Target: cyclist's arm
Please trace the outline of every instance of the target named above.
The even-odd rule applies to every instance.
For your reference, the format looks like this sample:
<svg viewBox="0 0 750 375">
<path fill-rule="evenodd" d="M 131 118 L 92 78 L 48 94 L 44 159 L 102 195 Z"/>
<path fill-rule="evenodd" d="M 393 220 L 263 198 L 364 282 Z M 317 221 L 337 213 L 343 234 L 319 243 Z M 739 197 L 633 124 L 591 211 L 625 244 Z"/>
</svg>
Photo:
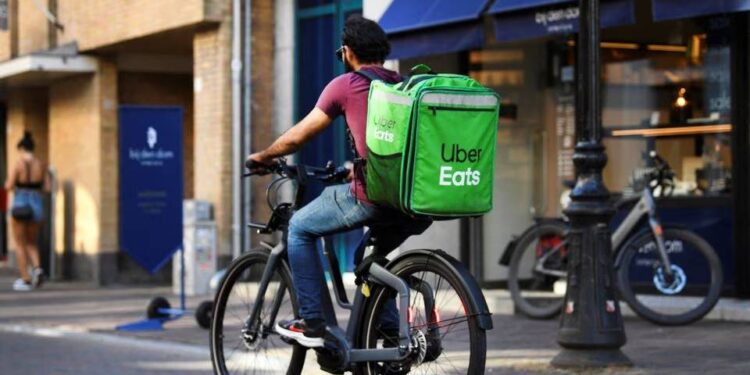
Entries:
<svg viewBox="0 0 750 375">
<path fill-rule="evenodd" d="M 249 158 L 256 162 L 266 164 L 270 163 L 273 159 L 294 153 L 313 137 L 323 131 L 333 121 L 327 114 L 316 106 L 310 113 L 297 124 L 287 131 L 265 150 L 250 155 Z"/>
</svg>

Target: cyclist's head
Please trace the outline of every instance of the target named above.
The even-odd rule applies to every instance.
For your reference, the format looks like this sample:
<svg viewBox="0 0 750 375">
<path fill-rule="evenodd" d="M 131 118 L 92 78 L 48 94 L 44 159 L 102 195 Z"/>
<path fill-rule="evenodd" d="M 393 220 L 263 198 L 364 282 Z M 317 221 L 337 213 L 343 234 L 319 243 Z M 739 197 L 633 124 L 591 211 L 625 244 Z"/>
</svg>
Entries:
<svg viewBox="0 0 750 375">
<path fill-rule="evenodd" d="M 382 64 L 390 52 L 390 46 L 386 34 L 382 28 L 375 22 L 357 15 L 353 15 L 346 20 L 342 34 L 342 46 L 346 47 L 355 57 L 359 64 Z M 347 66 L 347 70 L 352 70 L 351 62 L 347 59 L 345 51 L 343 61 Z"/>
</svg>

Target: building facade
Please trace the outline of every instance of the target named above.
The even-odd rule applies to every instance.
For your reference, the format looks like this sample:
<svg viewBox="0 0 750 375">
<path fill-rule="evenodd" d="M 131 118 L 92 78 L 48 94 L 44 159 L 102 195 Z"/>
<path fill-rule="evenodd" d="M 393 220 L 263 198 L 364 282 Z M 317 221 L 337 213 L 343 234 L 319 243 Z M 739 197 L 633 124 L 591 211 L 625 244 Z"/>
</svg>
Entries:
<svg viewBox="0 0 750 375">
<path fill-rule="evenodd" d="M 643 186 L 642 173 L 651 166 L 647 154 L 654 150 L 674 168 L 676 185 L 670 195 L 658 198 L 659 212 L 663 221 L 690 228 L 711 243 L 723 261 L 726 293 L 747 296 L 750 291 L 750 256 L 746 229 L 749 217 L 747 156 L 748 134 L 748 5 L 744 2 L 720 2 L 656 0 L 601 0 L 603 125 L 609 161 L 604 171 L 605 185 L 615 194 L 630 194 Z M 571 158 L 575 144 L 575 35 L 578 19 L 577 2 L 565 0 L 471 1 L 454 2 L 434 1 L 417 4 L 404 0 L 364 1 L 365 15 L 378 20 L 390 37 L 393 48 L 390 58 L 397 59 L 402 72 L 416 63 L 426 63 L 436 71 L 468 74 L 503 97 L 496 157 L 494 210 L 480 220 L 466 224 L 468 230 L 461 231 L 461 244 L 471 248 L 464 260 L 472 266 L 472 272 L 487 286 L 503 286 L 506 270 L 497 263 L 507 243 L 531 224 L 536 217 L 561 215 L 561 195 L 575 176 Z"/>
<path fill-rule="evenodd" d="M 100 284 L 155 279 L 141 270 L 121 249 L 118 152 L 118 110 L 124 106 L 179 107 L 182 112 L 184 198 L 211 202 L 217 227 L 217 254 L 225 263 L 234 253 L 233 245 L 232 176 L 234 163 L 232 149 L 232 25 L 233 5 L 251 3 L 226 0 L 150 1 L 8 0 L 1 3 L 6 16 L 0 23 L 0 83 L 4 116 L 1 121 L 3 140 L 0 150 L 4 158 L 0 171 L 3 178 L 17 158 L 16 144 L 25 130 L 31 131 L 37 142 L 37 155 L 54 170 L 57 184 L 52 194 L 54 205 L 48 227 L 53 226 L 51 242 L 41 248 L 46 263 L 55 263 L 53 276 L 92 281 Z M 263 126 L 270 128 L 272 88 L 265 78 L 272 74 L 272 59 L 259 59 L 247 83 L 259 80 L 252 93 L 255 105 L 256 141 L 265 143 Z M 273 52 L 273 1 L 252 1 L 252 20 L 255 40 L 247 56 L 267 56 Z M 157 279 L 168 280 L 169 271 L 165 270 Z M 11 257 L 14 243 L 8 239 Z M 243 6 L 239 14 L 248 15 Z"/>
</svg>

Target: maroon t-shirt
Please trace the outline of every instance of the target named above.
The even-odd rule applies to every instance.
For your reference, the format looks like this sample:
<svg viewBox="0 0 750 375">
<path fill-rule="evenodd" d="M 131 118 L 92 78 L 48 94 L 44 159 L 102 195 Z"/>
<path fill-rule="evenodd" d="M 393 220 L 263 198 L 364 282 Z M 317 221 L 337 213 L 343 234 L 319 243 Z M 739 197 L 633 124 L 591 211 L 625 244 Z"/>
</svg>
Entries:
<svg viewBox="0 0 750 375">
<path fill-rule="evenodd" d="M 352 134 L 357 152 L 362 158 L 367 158 L 366 135 L 367 103 L 370 84 L 369 80 L 355 73 L 345 73 L 333 79 L 324 89 L 315 105 L 332 119 L 344 114 L 347 125 Z M 394 83 L 398 82 L 402 79 L 398 73 L 379 66 L 368 66 L 361 68 L 375 75 L 385 82 Z M 362 173 L 355 173 L 351 188 L 354 195 L 357 199 L 367 201 L 365 186 Z"/>
</svg>

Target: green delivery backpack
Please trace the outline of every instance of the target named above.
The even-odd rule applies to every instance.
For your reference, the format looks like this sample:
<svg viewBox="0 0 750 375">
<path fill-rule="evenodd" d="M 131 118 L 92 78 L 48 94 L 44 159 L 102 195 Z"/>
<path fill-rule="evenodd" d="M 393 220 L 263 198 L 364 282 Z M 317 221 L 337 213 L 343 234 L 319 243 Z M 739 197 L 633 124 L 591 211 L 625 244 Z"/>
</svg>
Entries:
<svg viewBox="0 0 750 375">
<path fill-rule="evenodd" d="M 424 65 L 417 65 L 412 72 L 425 68 L 430 73 L 413 75 L 405 81 L 395 84 L 386 83 L 367 72 L 359 71 L 359 74 L 371 80 L 368 102 L 366 133 L 367 152 L 366 173 L 366 194 L 372 202 L 397 208 L 408 214 L 445 218 L 482 215 L 492 209 L 494 159 L 500 98 L 497 94 L 467 76 L 452 74 L 436 74 Z"/>
</svg>

